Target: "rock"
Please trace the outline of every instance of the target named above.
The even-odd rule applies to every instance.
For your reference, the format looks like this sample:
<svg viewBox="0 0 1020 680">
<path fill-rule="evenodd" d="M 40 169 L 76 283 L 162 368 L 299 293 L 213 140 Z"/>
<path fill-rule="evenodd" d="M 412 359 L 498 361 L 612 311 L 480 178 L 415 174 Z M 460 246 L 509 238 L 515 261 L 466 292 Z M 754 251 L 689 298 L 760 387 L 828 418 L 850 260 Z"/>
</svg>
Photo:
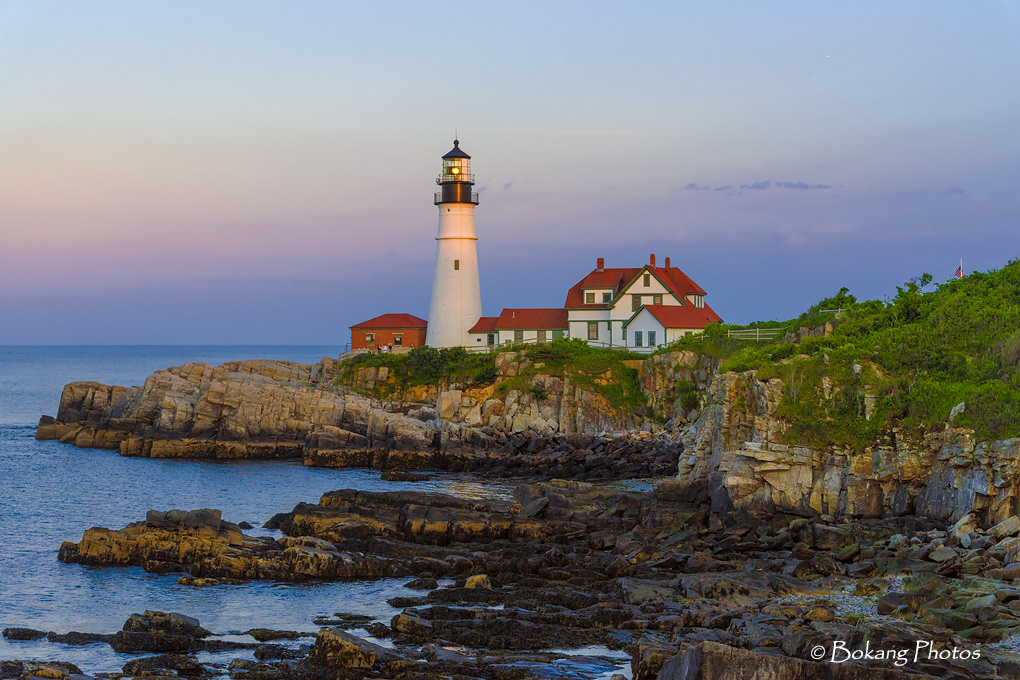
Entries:
<svg viewBox="0 0 1020 680">
<path fill-rule="evenodd" d="M 284 671 L 276 665 L 245 659 L 233 659 L 228 666 L 228 671 L 231 678 L 238 680 L 281 680 L 284 676 Z"/>
<path fill-rule="evenodd" d="M 426 578 L 420 578 L 404 584 L 404 587 L 416 590 L 432 590 L 439 587 L 437 580 L 433 578 L 428 577 Z"/>
<path fill-rule="evenodd" d="M 113 635 L 73 631 L 63 634 L 58 634 L 54 632 L 47 633 L 47 640 L 54 643 L 73 645 L 82 645 L 94 643 L 110 643 Z"/>
<path fill-rule="evenodd" d="M 10 640 L 24 641 L 28 641 L 40 639 L 46 636 L 46 632 L 27 628 L 10 627 L 4 629 L 2 632 L 3 637 Z"/>
<path fill-rule="evenodd" d="M 778 680 L 907 680 L 918 676 L 899 669 L 880 666 L 876 664 L 852 663 L 843 664 L 818 662 L 743 649 L 710 641 L 705 641 L 690 646 L 667 663 L 659 674 L 656 680 L 745 680 L 749 678 L 774 678 Z"/>
<path fill-rule="evenodd" d="M 378 658 L 390 654 L 386 649 L 350 634 L 339 628 L 329 628 L 319 632 L 308 659 L 317 665 L 334 669 L 365 669 L 372 668 Z"/>
<path fill-rule="evenodd" d="M 825 605 L 813 605 L 805 612 L 804 617 L 807 621 L 825 623 L 832 622 L 835 618 L 835 613 L 832 607 Z"/>
<path fill-rule="evenodd" d="M 877 613 L 881 615 L 888 615 L 892 613 L 903 604 L 903 593 L 894 592 L 890 592 L 881 597 L 877 603 Z"/>
<path fill-rule="evenodd" d="M 932 561 L 941 563 L 956 557 L 956 551 L 953 549 L 946 546 L 942 546 L 929 553 L 928 558 Z"/>
<path fill-rule="evenodd" d="M 854 543 L 840 550 L 836 557 L 837 560 L 844 563 L 848 563 L 853 561 L 856 556 L 860 553 L 860 546 L 858 543 Z"/>
<path fill-rule="evenodd" d="M 1011 581 L 1020 578 L 1020 562 L 1015 562 L 1010 564 L 1009 564 L 1004 568 L 1003 579 Z"/>
<path fill-rule="evenodd" d="M 313 621 L 316 625 L 341 628 L 351 628 L 362 627 L 374 621 L 373 617 L 355 613 L 337 612 L 330 618 L 317 618 Z"/>
<path fill-rule="evenodd" d="M 68 662 L 52 661 L 15 661 L 0 661 L 0 678 L 15 678 L 27 680 L 37 680 L 41 679 L 54 680 L 89 680 L 82 673 L 81 669 L 77 666 Z"/>
<path fill-rule="evenodd" d="M 465 587 L 471 589 L 475 588 L 490 589 L 492 587 L 488 576 L 484 574 L 479 574 L 468 577 L 466 581 Z"/>
<path fill-rule="evenodd" d="M 406 482 L 420 482 L 427 481 L 431 475 L 410 472 L 399 470 L 383 470 L 380 475 L 380 479 L 383 481 Z"/>
<path fill-rule="evenodd" d="M 131 676 L 156 675 L 163 675 L 153 671 L 165 670 L 176 671 L 177 675 L 185 677 L 199 677 L 212 675 L 195 657 L 177 654 L 163 654 L 158 656 L 141 658 L 130 661 L 123 666 L 123 674 Z"/>
<path fill-rule="evenodd" d="M 987 532 L 998 539 L 1015 535 L 1020 531 L 1020 516 L 1014 515 L 993 526 Z"/>
<path fill-rule="evenodd" d="M 211 635 L 209 631 L 201 627 L 199 620 L 191 617 L 176 613 L 169 613 L 154 611 L 146 611 L 142 614 L 133 614 L 128 618 L 123 627 L 123 631 L 136 632 L 149 632 L 158 631 L 178 635 L 201 638 Z"/>
<path fill-rule="evenodd" d="M 189 636 L 171 634 L 158 631 L 148 632 L 135 632 L 121 631 L 114 634 L 109 641 L 111 646 L 117 653 L 144 652 L 156 653 L 189 651 L 200 648 L 200 644 L 196 638 Z"/>
<path fill-rule="evenodd" d="M 968 612 L 986 607 L 994 607 L 998 601 L 994 594 L 974 598 L 967 602 L 964 608 Z"/>
<path fill-rule="evenodd" d="M 955 420 L 956 416 L 963 412 L 965 408 L 965 402 L 960 402 L 954 406 L 951 410 L 949 414 L 949 420 L 951 421 Z"/>
</svg>

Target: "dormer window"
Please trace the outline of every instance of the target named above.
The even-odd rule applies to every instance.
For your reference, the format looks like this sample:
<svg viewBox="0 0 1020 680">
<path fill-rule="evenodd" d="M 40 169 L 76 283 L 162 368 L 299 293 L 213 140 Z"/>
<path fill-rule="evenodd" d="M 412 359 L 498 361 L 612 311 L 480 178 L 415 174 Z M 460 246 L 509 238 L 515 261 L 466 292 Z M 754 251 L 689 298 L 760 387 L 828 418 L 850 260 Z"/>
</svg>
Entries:
<svg viewBox="0 0 1020 680">
<path fill-rule="evenodd" d="M 605 303 L 610 303 L 612 300 L 612 293 L 606 292 L 605 291 L 602 295 L 602 302 Z"/>
</svg>

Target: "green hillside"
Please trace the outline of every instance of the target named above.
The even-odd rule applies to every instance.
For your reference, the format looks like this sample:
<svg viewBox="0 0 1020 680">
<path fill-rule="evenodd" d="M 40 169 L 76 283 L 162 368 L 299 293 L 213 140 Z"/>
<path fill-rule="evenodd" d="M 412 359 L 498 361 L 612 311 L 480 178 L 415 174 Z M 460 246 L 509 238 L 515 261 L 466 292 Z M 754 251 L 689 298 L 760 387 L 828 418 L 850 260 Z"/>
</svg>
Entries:
<svg viewBox="0 0 1020 680">
<path fill-rule="evenodd" d="M 791 420 L 790 441 L 818 446 L 849 445 L 859 447 L 872 443 L 883 430 L 895 425 L 913 436 L 945 425 L 954 406 L 962 402 L 966 405 L 953 424 L 973 428 L 980 440 L 1020 436 L 1020 261 L 1014 261 L 999 270 L 933 285 L 928 274 L 897 288 L 892 300 L 859 302 L 844 288 L 837 296 L 822 301 L 797 319 L 740 326 L 717 325 L 705 339 L 687 338 L 676 346 L 707 352 L 723 359 L 723 370 L 757 370 L 759 379 L 777 376 L 784 380 L 784 394 L 779 413 Z M 822 325 L 828 320 L 836 325 L 828 336 L 805 337 L 794 343 L 777 340 L 756 344 L 726 338 L 728 329 L 783 326 L 790 331 Z M 870 421 L 864 418 L 869 395 L 874 398 Z M 837 320 L 836 313 L 821 310 L 844 309 Z"/>
</svg>

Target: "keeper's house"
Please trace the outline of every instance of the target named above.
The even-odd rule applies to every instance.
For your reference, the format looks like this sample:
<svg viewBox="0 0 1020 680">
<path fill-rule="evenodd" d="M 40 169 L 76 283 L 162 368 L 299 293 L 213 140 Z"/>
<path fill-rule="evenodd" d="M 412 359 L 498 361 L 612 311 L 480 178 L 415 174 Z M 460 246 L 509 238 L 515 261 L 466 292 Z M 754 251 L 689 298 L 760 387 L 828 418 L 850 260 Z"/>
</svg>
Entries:
<svg viewBox="0 0 1020 680">
<path fill-rule="evenodd" d="M 391 344 L 395 347 L 423 347 L 426 341 L 427 321 L 413 315 L 406 314 L 385 314 L 350 327 L 351 335 L 351 350 L 367 349 L 374 350 Z"/>
<path fill-rule="evenodd" d="M 596 268 L 568 290 L 564 308 L 542 309 L 504 309 L 499 317 L 481 317 L 469 331 L 471 348 L 523 342 L 544 342 L 559 337 L 581 338 L 596 346 L 625 347 L 635 351 L 648 352 L 661 345 L 673 342 L 683 336 L 701 333 L 708 324 L 722 320 L 704 301 L 706 292 L 678 268 L 672 267 L 669 258 L 658 268 L 654 253 L 643 268 L 606 268 L 603 257 L 597 259 Z"/>
<path fill-rule="evenodd" d="M 568 290 L 564 307 L 568 313 L 569 337 L 586 339 L 590 344 L 605 346 L 624 346 L 637 351 L 650 351 L 659 345 L 673 342 L 682 336 L 701 333 L 708 324 L 722 320 L 704 301 L 706 292 L 678 268 L 670 266 L 670 258 L 666 257 L 662 267 L 656 266 L 656 258 L 652 253 L 646 266 L 638 268 L 605 268 L 604 258 L 598 258 L 596 268 Z"/>
</svg>

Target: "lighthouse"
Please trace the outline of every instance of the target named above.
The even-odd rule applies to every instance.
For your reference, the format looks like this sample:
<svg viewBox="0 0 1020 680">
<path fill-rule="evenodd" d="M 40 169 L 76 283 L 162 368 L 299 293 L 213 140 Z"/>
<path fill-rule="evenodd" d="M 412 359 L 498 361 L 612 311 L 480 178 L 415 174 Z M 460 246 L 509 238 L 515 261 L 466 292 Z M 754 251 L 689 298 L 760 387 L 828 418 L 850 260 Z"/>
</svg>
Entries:
<svg viewBox="0 0 1020 680">
<path fill-rule="evenodd" d="M 470 166 L 470 156 L 459 148 L 459 140 L 454 139 L 454 149 L 442 157 L 442 170 L 436 181 L 440 188 L 433 201 L 439 210 L 436 263 L 426 338 L 426 345 L 437 348 L 469 345 L 468 330 L 481 318 L 481 305 L 474 221 L 474 209 L 478 202 L 477 192 L 473 191 L 474 181 Z"/>
</svg>

